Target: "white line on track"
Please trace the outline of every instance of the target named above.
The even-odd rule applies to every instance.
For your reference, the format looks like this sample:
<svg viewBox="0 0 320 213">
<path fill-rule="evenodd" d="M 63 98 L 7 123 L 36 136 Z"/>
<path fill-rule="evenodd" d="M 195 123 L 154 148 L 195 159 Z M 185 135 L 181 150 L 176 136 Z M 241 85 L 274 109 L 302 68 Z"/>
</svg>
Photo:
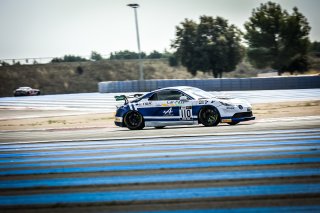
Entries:
<svg viewBox="0 0 320 213">
<path fill-rule="evenodd" d="M 125 140 L 142 139 L 146 139 L 167 138 L 175 138 L 184 137 L 215 136 L 219 136 L 230 135 L 228 136 L 237 135 L 241 135 L 245 136 L 252 135 L 271 134 L 288 133 L 302 133 L 309 132 L 320 131 L 320 128 L 317 128 L 313 129 L 305 129 L 285 130 L 281 130 L 261 131 L 257 131 L 235 132 L 221 133 L 193 134 L 188 134 L 182 133 L 184 134 L 164 135 L 142 136 L 135 137 L 134 135 L 129 137 L 114 137 L 116 138 L 110 137 L 101 138 L 81 139 L 59 140 L 50 140 L 28 141 L 24 141 L 4 142 L 0 142 L 0 145 L 15 144 L 19 144 L 40 143 L 44 143 L 61 142 L 65 142 L 86 141 L 91 141 L 112 140 Z"/>
<path fill-rule="evenodd" d="M 48 95 L 42 96 L 14 97 L 0 98 L 0 107 L 21 109 L 26 108 L 43 109 L 72 110 L 92 112 L 115 112 L 117 102 L 114 100 L 114 96 L 118 93 L 110 93 L 106 94 L 96 93 L 83 93 L 81 94 Z M 211 92 L 219 96 L 225 94 L 232 97 L 242 98 L 247 100 L 252 103 L 266 103 L 286 101 L 295 101 L 316 100 L 320 100 L 320 89 L 298 89 L 294 90 L 267 90 L 245 91 Z M 128 92 L 123 94 L 129 94 Z"/>
</svg>

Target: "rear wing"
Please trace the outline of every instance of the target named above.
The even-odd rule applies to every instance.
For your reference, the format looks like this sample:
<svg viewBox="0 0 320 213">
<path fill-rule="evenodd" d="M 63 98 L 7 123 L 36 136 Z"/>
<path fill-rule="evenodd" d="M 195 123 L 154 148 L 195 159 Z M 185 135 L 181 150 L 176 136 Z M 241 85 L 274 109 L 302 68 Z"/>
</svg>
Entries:
<svg viewBox="0 0 320 213">
<path fill-rule="evenodd" d="M 129 98 L 137 98 L 143 95 L 144 94 L 135 94 L 133 95 L 127 95 L 129 96 L 124 95 L 114 96 L 116 101 L 120 101 L 124 100 L 126 105 L 128 102 L 129 104 Z"/>
</svg>

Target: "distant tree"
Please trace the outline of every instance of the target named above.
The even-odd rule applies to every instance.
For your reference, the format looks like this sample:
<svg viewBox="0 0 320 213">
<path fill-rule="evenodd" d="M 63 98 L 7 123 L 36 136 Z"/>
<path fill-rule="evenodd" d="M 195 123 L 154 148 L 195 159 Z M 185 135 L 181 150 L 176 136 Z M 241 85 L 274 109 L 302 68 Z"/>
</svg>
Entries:
<svg viewBox="0 0 320 213">
<path fill-rule="evenodd" d="M 188 71 L 195 75 L 198 69 L 205 72 L 211 72 L 215 78 L 222 77 L 222 72 L 229 72 L 235 69 L 236 65 L 242 60 L 244 53 L 244 48 L 240 45 L 241 37 L 241 31 L 233 25 L 229 25 L 227 20 L 221 17 L 214 18 L 209 16 L 200 16 L 200 23 L 198 24 L 191 20 L 186 19 L 180 26 L 176 27 L 176 38 L 173 42 L 172 47 L 176 48 L 176 55 L 183 65 L 187 67 Z"/>
<path fill-rule="evenodd" d="M 88 60 L 84 58 L 82 58 L 81 56 L 67 55 L 66 55 L 62 58 L 53 58 L 51 61 L 51 63 L 69 62 L 83 62 Z"/>
<path fill-rule="evenodd" d="M 168 59 L 168 62 L 170 66 L 178 66 L 178 60 L 176 56 L 172 53 L 170 52 L 165 49 L 163 53 L 161 53 L 155 50 L 148 55 L 147 56 L 148 59 Z"/>
<path fill-rule="evenodd" d="M 320 42 L 316 41 L 315 41 L 310 44 L 310 48 L 309 50 L 311 53 L 312 54 L 317 57 L 320 57 Z"/>
<path fill-rule="evenodd" d="M 170 66 L 175 67 L 179 65 L 179 63 L 177 57 L 175 55 L 171 55 L 170 57 L 169 55 L 168 61 Z"/>
<path fill-rule="evenodd" d="M 63 62 L 65 61 L 61 58 L 56 58 L 58 57 L 54 58 L 51 60 L 51 63 L 58 63 Z"/>
<path fill-rule="evenodd" d="M 132 52 L 128 50 L 123 50 L 125 51 L 121 51 L 112 53 L 111 52 L 110 59 L 139 59 L 139 54 L 135 52 Z M 146 56 L 146 55 L 143 51 L 141 54 L 142 59 L 143 58 L 147 57 Z"/>
<path fill-rule="evenodd" d="M 4 61 L 0 61 L 1 66 L 10 66 L 10 64 Z"/>
<path fill-rule="evenodd" d="M 165 49 L 163 53 L 162 54 L 162 58 L 169 58 L 173 56 L 174 56 L 174 54 L 170 52 Z"/>
<path fill-rule="evenodd" d="M 249 46 L 247 53 L 250 61 L 255 67 L 260 68 L 264 68 L 273 64 L 277 59 L 279 48 L 279 44 L 280 26 L 283 19 L 283 12 L 280 5 L 275 3 L 269 2 L 266 4 L 261 4 L 260 8 L 253 9 L 252 15 L 249 19 L 249 21 L 245 23 L 245 27 L 247 31 L 244 38 L 248 40 Z"/>
<path fill-rule="evenodd" d="M 87 61 L 87 59 L 80 57 L 82 56 L 69 55 L 65 55 L 63 58 L 64 62 L 82 62 Z"/>
<path fill-rule="evenodd" d="M 197 24 L 193 20 L 185 19 L 184 22 L 181 22 L 181 26 L 176 26 L 176 37 L 172 44 L 172 48 L 176 48 L 176 56 L 181 62 L 181 64 L 187 68 L 189 72 L 190 72 L 194 75 L 196 75 L 197 70 L 195 58 L 196 54 L 196 49 L 195 44 L 196 46 L 197 28 Z"/>
<path fill-rule="evenodd" d="M 309 41 L 308 37 L 310 29 L 307 19 L 299 12 L 297 8 L 293 8 L 293 13 L 290 15 L 286 10 L 282 10 L 280 5 L 272 2 L 268 2 L 265 4 L 261 4 L 259 8 L 253 10 L 252 15 L 245 24 L 247 32 L 244 37 L 248 42 L 249 46 L 247 52 L 248 58 L 253 65 L 258 68 L 264 68 L 269 67 L 278 70 L 279 74 L 286 71 L 291 71 L 289 72 L 297 71 L 302 72 L 308 69 L 307 53 Z"/>
<path fill-rule="evenodd" d="M 308 55 L 309 45 L 310 44 L 308 36 L 311 29 L 307 20 L 306 17 L 301 14 L 295 6 L 291 15 L 285 14 L 281 27 L 280 40 L 281 45 L 279 49 L 279 57 L 276 66 L 281 74 L 282 72 L 289 71 L 292 75 L 294 71 L 303 72 L 309 69 Z"/>
<path fill-rule="evenodd" d="M 103 59 L 103 57 L 101 56 L 102 55 L 94 51 L 93 52 L 92 50 L 90 59 L 94 61 L 98 61 Z"/>
<path fill-rule="evenodd" d="M 165 49 L 163 53 L 162 54 L 162 58 L 163 58 L 167 59 L 170 66 L 174 67 L 179 65 L 179 62 L 177 56 L 173 53 L 170 52 Z"/>
<path fill-rule="evenodd" d="M 154 51 L 150 53 L 147 57 L 149 59 L 158 59 L 162 58 L 162 53 L 159 52 L 155 50 Z"/>
<path fill-rule="evenodd" d="M 84 71 L 84 69 L 80 66 L 79 65 L 76 69 L 76 73 L 77 71 L 78 75 L 82 75 Z"/>
</svg>

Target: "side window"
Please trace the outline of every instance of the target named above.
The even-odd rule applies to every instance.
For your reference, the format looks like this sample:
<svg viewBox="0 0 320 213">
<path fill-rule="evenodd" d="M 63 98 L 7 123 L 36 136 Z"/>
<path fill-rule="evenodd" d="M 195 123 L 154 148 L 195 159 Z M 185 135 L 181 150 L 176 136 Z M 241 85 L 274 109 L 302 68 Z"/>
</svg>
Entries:
<svg viewBox="0 0 320 213">
<path fill-rule="evenodd" d="M 157 93 L 155 93 L 147 100 L 151 101 L 155 101 L 158 100 L 158 97 Z"/>
<path fill-rule="evenodd" d="M 180 92 L 175 90 L 164 90 L 153 94 L 148 100 L 150 101 L 163 100 L 180 100 L 180 97 L 184 95 Z"/>
<path fill-rule="evenodd" d="M 180 100 L 180 98 L 182 95 L 182 93 L 178 91 L 172 90 L 163 90 L 165 91 L 160 91 L 158 94 L 158 100 Z"/>
</svg>

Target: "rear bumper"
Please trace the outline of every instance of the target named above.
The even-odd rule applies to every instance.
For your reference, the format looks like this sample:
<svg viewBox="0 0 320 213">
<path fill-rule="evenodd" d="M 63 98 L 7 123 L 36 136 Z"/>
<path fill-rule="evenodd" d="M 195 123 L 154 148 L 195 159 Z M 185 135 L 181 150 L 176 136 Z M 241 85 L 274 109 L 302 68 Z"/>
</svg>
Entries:
<svg viewBox="0 0 320 213">
<path fill-rule="evenodd" d="M 115 120 L 114 121 L 115 125 L 120 127 L 124 127 L 123 118 L 121 117 L 115 116 Z"/>
<path fill-rule="evenodd" d="M 118 122 L 116 121 L 114 122 L 116 126 L 120 127 L 124 127 L 123 122 Z"/>
</svg>

